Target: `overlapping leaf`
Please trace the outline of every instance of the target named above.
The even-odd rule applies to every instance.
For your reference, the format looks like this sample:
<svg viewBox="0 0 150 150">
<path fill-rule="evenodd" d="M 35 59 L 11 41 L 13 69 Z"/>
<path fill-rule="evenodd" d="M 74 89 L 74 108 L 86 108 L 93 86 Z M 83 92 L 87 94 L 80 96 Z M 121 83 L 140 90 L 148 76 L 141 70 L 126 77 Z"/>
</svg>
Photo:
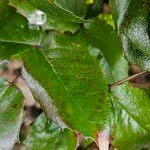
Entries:
<svg viewBox="0 0 150 150">
<path fill-rule="evenodd" d="M 85 20 L 72 14 L 73 13 L 60 9 L 62 8 L 57 7 L 53 1 L 43 0 L 42 1 L 36 0 L 25 0 L 21 1 L 17 0 L 10 0 L 10 5 L 15 6 L 18 11 L 21 14 L 26 17 L 31 25 L 42 26 L 43 29 L 46 30 L 57 30 L 61 32 L 68 31 L 74 32 L 79 29 L 80 25 L 81 22 L 82 24 Z"/>
<path fill-rule="evenodd" d="M 20 43 L 27 45 L 35 45 L 35 46 L 40 44 L 43 33 L 41 33 L 37 30 L 33 28 L 34 29 L 29 29 L 27 22 L 27 20 L 22 16 L 16 13 L 16 12 L 13 8 L 8 6 L 6 2 L 5 11 L 4 11 L 1 12 L 0 21 L 0 28 L 1 26 L 0 35 L 0 41 L 3 42 Z M 0 47 L 3 49 L 3 46 Z"/>
<path fill-rule="evenodd" d="M 150 12 L 150 8 L 149 10 L 150 5 L 150 1 L 149 0 L 141 1 L 143 0 L 136 1 L 138 0 L 111 0 L 111 6 L 114 17 L 115 22 L 117 27 L 118 33 L 121 39 L 124 49 L 126 57 L 130 62 L 138 65 L 146 70 L 150 71 L 150 31 L 149 33 L 150 22 L 149 18 Z"/>
<path fill-rule="evenodd" d="M 134 150 L 140 149 L 144 147 L 150 147 L 149 136 L 150 138 L 150 129 L 149 118 L 144 116 L 150 113 L 149 109 L 150 105 L 149 96 L 144 90 L 132 87 L 128 84 L 125 84 L 114 88 L 112 91 L 113 96 L 112 101 L 112 114 L 110 122 L 111 122 L 111 135 L 114 139 L 113 144 L 118 148 L 122 150 L 125 149 L 130 149 Z M 119 80 L 128 76 L 128 64 L 124 58 L 117 38 L 111 26 L 109 26 L 103 21 L 97 21 L 93 24 L 86 24 L 86 29 L 90 39 L 95 45 L 95 46 L 101 50 L 102 54 L 97 53 L 96 58 L 100 60 L 100 66 L 102 67 L 104 75 L 106 80 L 109 84 Z M 101 42 L 103 37 L 106 41 Z M 95 48 L 95 53 L 97 51 Z"/>
<path fill-rule="evenodd" d="M 64 150 L 75 150 L 75 149 L 77 146 L 77 140 L 76 136 L 73 132 L 68 129 L 61 130 L 61 128 L 57 125 L 56 124 L 49 121 L 47 121 L 45 114 L 41 114 L 37 119 L 32 125 L 30 128 L 29 132 L 24 143 L 27 149 L 32 150 L 50 149 L 57 150 L 63 149 Z"/>
<path fill-rule="evenodd" d="M 22 94 L 17 88 L 13 87 L 9 87 L 7 82 L 0 78 L 0 149 L 4 149 L 7 150 L 12 149 L 15 143 L 19 142 L 19 134 L 21 125 L 23 121 L 23 96 Z"/>
</svg>

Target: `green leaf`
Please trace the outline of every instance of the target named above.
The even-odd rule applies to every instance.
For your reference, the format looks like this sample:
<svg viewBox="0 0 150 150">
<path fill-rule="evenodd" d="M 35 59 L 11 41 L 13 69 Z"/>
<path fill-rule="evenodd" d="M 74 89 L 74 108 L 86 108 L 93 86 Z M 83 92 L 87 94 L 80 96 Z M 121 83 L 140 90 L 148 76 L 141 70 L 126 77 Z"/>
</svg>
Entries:
<svg viewBox="0 0 150 150">
<path fill-rule="evenodd" d="M 123 55 L 121 50 L 122 50 L 121 46 L 113 28 L 113 23 L 111 16 L 107 16 L 104 15 L 100 16 L 94 20 L 93 19 L 93 23 L 86 23 L 85 25 L 85 29 L 87 36 L 92 43 L 95 47 L 95 54 L 97 54 L 98 55 L 93 56 L 100 60 L 101 65 L 103 72 L 105 78 L 107 83 L 109 84 L 113 83 L 119 80 L 120 80 L 128 75 L 127 70 L 128 72 L 128 64 L 126 60 L 122 57 Z M 96 50 L 97 51 L 99 52 L 96 53 Z"/>
<path fill-rule="evenodd" d="M 77 146 L 77 138 L 73 132 L 69 129 L 66 129 L 62 130 L 59 126 L 54 123 L 50 121 L 47 121 L 45 114 L 41 114 L 33 124 L 32 122 L 31 128 L 30 126 L 29 132 L 24 143 L 27 149 L 32 150 L 50 149 L 57 150 L 74 150 Z"/>
<path fill-rule="evenodd" d="M 109 97 L 108 91 L 108 87 L 106 83 L 103 78 L 102 72 L 100 71 L 98 62 L 89 54 L 90 45 L 85 36 L 83 31 L 71 36 L 55 33 L 47 34 L 47 37 L 43 37 L 40 45 L 40 51 L 38 48 L 30 47 L 25 46 L 18 44 L 18 49 L 17 47 L 11 50 L 10 48 L 12 44 L 7 44 L 1 43 L 5 46 L 1 53 L 7 55 L 4 57 L 11 57 L 9 51 L 18 56 L 22 58 L 25 68 L 29 74 L 29 75 L 25 76 L 24 74 L 22 75 L 32 90 L 35 96 L 39 101 L 44 110 L 49 118 L 51 118 L 60 125 L 66 126 L 66 125 L 73 129 L 77 130 L 86 135 L 95 138 L 98 131 L 103 127 L 104 123 L 107 119 L 109 111 L 109 105 L 108 101 Z M 8 41 L 10 42 L 21 43 L 18 35 L 16 42 L 12 40 Z M 25 45 L 29 45 L 27 37 Z M 30 82 L 30 76 L 33 78 L 33 82 Z M 8 53 L 4 52 L 6 51 L 8 45 Z M 99 114 L 101 114 L 101 119 L 99 119 Z"/>
<path fill-rule="evenodd" d="M 19 43 L 29 45 L 39 45 L 41 40 L 42 34 L 44 33 L 40 33 L 38 30 L 32 29 L 30 30 L 28 27 L 27 22 L 25 18 L 18 14 L 16 14 L 15 10 L 9 7 L 6 7 L 8 8 L 4 11 L 2 13 L 0 17 L 0 29 L 1 27 L 0 34 L 0 41 L 3 42 Z M 3 50 L 3 47 L 2 48 Z"/>
<path fill-rule="evenodd" d="M 81 23 L 86 22 L 83 19 L 74 15 L 70 12 L 63 10 L 57 6 L 55 4 L 53 1 L 41 0 L 25 0 L 21 1 L 19 0 L 10 0 L 10 5 L 14 6 L 20 14 L 21 14 L 26 17 L 31 25 L 42 26 L 43 29 L 46 30 L 57 30 L 61 32 L 68 31 L 74 32 L 79 29 Z"/>
<path fill-rule="evenodd" d="M 54 116 L 54 121 L 57 114 L 52 115 L 51 108 L 49 103 L 54 103 L 59 115 L 65 124 L 71 128 L 76 130 L 82 133 L 87 136 L 96 137 L 97 132 L 103 127 L 107 118 L 109 111 L 109 107 L 108 98 L 109 100 L 108 88 L 103 78 L 103 75 L 99 68 L 99 63 L 90 54 L 88 50 L 90 47 L 89 43 L 84 35 L 84 32 L 80 32 L 73 36 L 69 36 L 54 34 L 48 35 L 47 40 L 47 46 L 43 47 L 39 50 L 35 49 L 29 49 L 22 53 L 21 53 L 14 57 L 15 58 L 19 57 L 23 60 L 26 71 L 23 71 L 22 76 L 26 81 L 37 98 L 46 112 L 48 117 Z M 30 60 L 34 58 L 34 61 L 30 61 Z M 56 118 L 56 122 L 59 123 L 59 122 Z M 56 112 L 55 108 L 53 111 Z M 101 117 L 98 116 L 101 115 Z"/>
<path fill-rule="evenodd" d="M 84 17 L 86 13 L 86 11 L 87 5 L 85 0 L 71 0 L 73 1 L 67 0 L 61 0 L 63 1 L 58 0 L 54 0 L 57 6 L 61 8 L 69 11 L 78 16 Z"/>
<path fill-rule="evenodd" d="M 112 115 L 113 119 L 112 128 L 111 135 L 114 139 L 112 142 L 112 144 L 120 150 L 127 150 L 125 149 L 134 150 L 140 150 L 143 148 L 149 148 L 150 146 L 150 142 L 149 140 L 150 136 L 149 132 L 142 128 L 141 125 L 137 124 L 140 122 L 135 121 L 135 118 L 131 118 L 133 117 L 124 109 L 123 108 L 118 102 L 114 100 L 113 103 L 114 110 Z M 123 100 L 125 99 L 124 97 Z M 132 94 L 131 96 L 133 96 Z"/>
<path fill-rule="evenodd" d="M 5 59 L 10 59 L 11 56 L 21 51 L 24 51 L 25 49 L 30 47 L 29 45 L 37 46 L 40 45 L 41 42 L 43 37 L 44 37 L 45 33 L 42 33 L 41 30 L 37 31 L 39 30 L 32 28 L 31 30 L 27 24 L 27 20 L 22 16 L 16 13 L 16 11 L 11 7 L 7 5 L 8 3 L 6 0 L 1 7 L 0 26 L 1 30 L 0 31 L 0 59 L 4 60 Z M 10 22 L 11 20 L 11 24 Z"/>
<path fill-rule="evenodd" d="M 110 117 L 110 122 L 111 134 L 114 138 L 113 143 L 114 146 L 122 150 L 129 149 L 134 150 L 140 149 L 144 147 L 150 147 L 149 137 L 150 137 L 149 115 L 150 113 L 149 109 L 150 105 L 149 96 L 144 90 L 133 87 L 132 88 L 129 84 L 125 84 L 114 88 L 111 92 L 115 97 L 112 97 L 112 113 Z M 128 76 L 128 64 L 124 58 L 117 38 L 111 26 L 107 25 L 104 20 L 100 21 L 98 20 L 94 23 L 89 23 L 85 25 L 86 31 L 88 34 L 90 39 L 96 47 L 95 50 L 100 49 L 102 53 L 101 55 L 95 55 L 96 58 L 100 60 L 100 65 L 102 68 L 106 80 L 109 84 L 119 80 Z"/>
<path fill-rule="evenodd" d="M 128 0 L 122 1 L 124 0 L 111 0 L 111 6 L 114 17 L 115 23 L 125 52 L 126 57 L 130 62 L 138 65 L 146 70 L 150 71 L 150 40 L 149 36 L 150 36 L 149 30 L 150 20 L 149 21 L 150 10 L 149 12 L 150 1 L 148 0 L 141 1 L 133 0 L 132 1 Z"/>
<path fill-rule="evenodd" d="M 17 88 L 8 86 L 8 83 L 6 82 L 1 78 L 0 79 L 0 149 L 12 149 L 15 143 L 18 142 L 19 133 L 21 125 L 23 121 L 23 96 L 22 94 Z"/>
<path fill-rule="evenodd" d="M 17 44 L 12 42 L 8 43 L 10 42 L 0 42 L 0 60 L 10 60 L 11 57 L 16 54 L 29 48 L 31 47 L 28 45 Z M 19 40 L 19 37 L 18 38 Z"/>
<path fill-rule="evenodd" d="M 122 38 L 122 43 L 125 50 L 125 56 L 128 60 L 130 62 L 133 64 L 136 64 L 142 68 L 148 71 L 150 70 L 150 57 L 144 54 L 136 48 L 132 42 L 124 35 L 122 35 L 121 40 Z"/>
</svg>

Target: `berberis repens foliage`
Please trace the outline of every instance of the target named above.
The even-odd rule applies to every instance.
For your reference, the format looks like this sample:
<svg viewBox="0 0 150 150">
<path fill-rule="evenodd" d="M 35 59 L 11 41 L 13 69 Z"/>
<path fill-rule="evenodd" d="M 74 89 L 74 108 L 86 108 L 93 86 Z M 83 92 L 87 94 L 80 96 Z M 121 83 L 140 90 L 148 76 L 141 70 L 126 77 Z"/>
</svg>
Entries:
<svg viewBox="0 0 150 150">
<path fill-rule="evenodd" d="M 24 120 L 23 110 L 24 100 L 30 100 L 31 96 L 38 101 L 44 112 L 32 123 L 27 135 L 24 139 L 19 140 L 28 150 L 50 150 L 73 150 L 77 148 L 78 144 L 78 135 L 82 135 L 96 141 L 96 137 L 101 148 L 100 140 L 104 140 L 106 144 L 111 143 L 112 146 L 120 150 L 139 150 L 143 148 L 150 148 L 150 91 L 131 86 L 128 82 L 123 84 L 109 89 L 109 85 L 122 79 L 128 76 L 128 70 L 129 62 L 137 65 L 147 71 L 150 71 L 150 0 L 110 0 L 110 9 L 113 14 L 106 12 L 102 10 L 105 1 L 99 0 L 8 0 L 0 0 L 0 149 L 8 150 L 13 148 L 14 144 L 18 142 L 21 125 Z M 12 62 L 17 62 L 19 67 L 20 74 L 18 75 L 12 66 Z M 9 84 L 12 79 L 12 75 L 15 76 L 13 83 Z M 102 132 L 103 136 L 100 136 Z"/>
</svg>

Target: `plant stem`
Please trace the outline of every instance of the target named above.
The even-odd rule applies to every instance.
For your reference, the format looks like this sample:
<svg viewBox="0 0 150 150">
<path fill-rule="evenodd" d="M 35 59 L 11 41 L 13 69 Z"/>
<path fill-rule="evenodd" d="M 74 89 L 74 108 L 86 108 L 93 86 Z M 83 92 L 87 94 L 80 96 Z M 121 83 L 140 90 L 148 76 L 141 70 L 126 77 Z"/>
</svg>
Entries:
<svg viewBox="0 0 150 150">
<path fill-rule="evenodd" d="M 135 74 L 131 76 L 125 78 L 121 80 L 109 85 L 110 90 L 111 89 L 115 87 L 124 83 L 125 82 L 135 78 L 142 75 L 146 73 L 146 71 L 142 71 L 142 72 Z"/>
</svg>

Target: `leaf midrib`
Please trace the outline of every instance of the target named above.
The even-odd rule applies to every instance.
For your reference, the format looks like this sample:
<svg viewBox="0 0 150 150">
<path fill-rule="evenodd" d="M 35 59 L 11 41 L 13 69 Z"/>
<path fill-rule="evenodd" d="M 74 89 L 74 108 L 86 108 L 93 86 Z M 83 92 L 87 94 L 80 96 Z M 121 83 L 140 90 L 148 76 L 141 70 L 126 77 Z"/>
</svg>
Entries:
<svg viewBox="0 0 150 150">
<path fill-rule="evenodd" d="M 57 73 L 55 69 L 51 63 L 49 59 L 48 61 L 48 59 L 41 50 L 39 50 L 46 60 L 52 69 L 55 74 L 57 78 L 61 83 L 66 91 L 71 97 L 74 102 L 81 112 L 83 112 L 80 106 L 77 102 L 76 100 L 75 102 L 75 100 L 72 95 L 73 94 L 69 94 L 71 93 L 69 92 L 67 87 L 66 87 L 64 83 L 61 79 L 59 75 Z"/>
</svg>

